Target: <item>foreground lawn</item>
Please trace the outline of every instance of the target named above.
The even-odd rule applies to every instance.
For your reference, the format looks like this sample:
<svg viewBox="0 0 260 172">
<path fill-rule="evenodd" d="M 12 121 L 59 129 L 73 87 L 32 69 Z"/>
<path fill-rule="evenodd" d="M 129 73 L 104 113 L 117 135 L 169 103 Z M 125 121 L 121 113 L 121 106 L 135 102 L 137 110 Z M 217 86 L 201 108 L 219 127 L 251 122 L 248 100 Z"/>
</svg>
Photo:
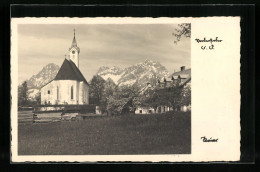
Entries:
<svg viewBox="0 0 260 172">
<path fill-rule="evenodd" d="M 18 155 L 79 155 L 102 154 L 106 155 L 125 154 L 187 154 L 191 153 L 191 117 L 190 112 L 175 112 L 171 114 L 132 115 L 120 116 L 94 117 L 79 121 L 72 121 L 41 124 L 23 124 L 18 126 Z"/>
</svg>

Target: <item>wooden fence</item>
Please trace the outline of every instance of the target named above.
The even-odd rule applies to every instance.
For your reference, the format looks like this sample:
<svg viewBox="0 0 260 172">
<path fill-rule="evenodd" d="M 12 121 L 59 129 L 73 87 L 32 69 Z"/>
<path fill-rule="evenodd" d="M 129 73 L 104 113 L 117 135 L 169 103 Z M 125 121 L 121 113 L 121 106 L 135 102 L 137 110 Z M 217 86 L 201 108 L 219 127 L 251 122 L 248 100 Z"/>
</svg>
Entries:
<svg viewBox="0 0 260 172">
<path fill-rule="evenodd" d="M 33 114 L 32 110 L 30 111 L 18 111 L 18 122 L 19 124 L 26 123 L 33 123 Z"/>
<path fill-rule="evenodd" d="M 20 124 L 45 123 L 58 122 L 67 121 L 71 121 L 82 120 L 91 118 L 96 117 L 98 117 L 107 116 L 105 115 L 90 113 L 85 114 L 73 113 L 64 113 L 60 112 L 44 113 L 40 113 L 36 114 L 31 111 L 19 111 L 18 114 L 18 123 Z"/>
<path fill-rule="evenodd" d="M 28 111 L 18 111 L 18 122 L 19 124 L 24 123 L 41 123 L 58 122 L 63 121 L 80 120 L 85 119 L 90 117 L 94 117 L 105 116 L 100 114 L 95 114 L 96 109 L 96 105 L 45 105 L 41 105 L 33 108 L 35 109 L 34 110 Z"/>
</svg>

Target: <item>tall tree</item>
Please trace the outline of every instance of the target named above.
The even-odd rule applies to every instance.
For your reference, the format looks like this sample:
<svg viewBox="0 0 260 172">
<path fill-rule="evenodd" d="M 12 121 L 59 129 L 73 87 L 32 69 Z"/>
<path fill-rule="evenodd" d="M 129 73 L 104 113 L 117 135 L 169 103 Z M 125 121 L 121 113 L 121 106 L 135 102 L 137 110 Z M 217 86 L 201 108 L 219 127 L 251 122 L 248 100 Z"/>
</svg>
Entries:
<svg viewBox="0 0 260 172">
<path fill-rule="evenodd" d="M 108 112 L 112 113 L 113 114 L 117 115 L 121 114 L 124 107 L 127 103 L 129 100 L 129 98 L 119 98 L 115 96 L 110 96 L 108 100 L 107 107 L 106 107 Z"/>
<path fill-rule="evenodd" d="M 181 23 L 183 24 L 178 24 L 178 26 L 172 34 L 173 35 L 175 39 L 174 38 L 174 43 L 176 44 L 180 41 L 182 37 L 185 37 L 190 38 L 191 36 L 191 23 Z"/>
<path fill-rule="evenodd" d="M 95 104 L 100 105 L 102 100 L 102 97 L 105 85 L 105 80 L 101 77 L 98 75 L 94 75 L 91 81 L 90 88 L 90 102 L 91 104 Z"/>
<path fill-rule="evenodd" d="M 109 98 L 115 94 L 117 93 L 118 87 L 111 78 L 109 78 L 105 81 L 104 86 L 104 87 L 102 95 L 101 103 L 100 106 L 101 104 L 101 109 L 104 110 L 105 110 L 108 103 Z"/>
<path fill-rule="evenodd" d="M 18 105 L 20 106 L 24 106 L 28 105 L 28 90 L 27 83 L 28 82 L 24 81 L 21 86 L 18 87 Z"/>
<path fill-rule="evenodd" d="M 191 89 L 190 85 L 187 85 L 183 87 L 181 94 L 181 105 L 183 105 L 187 106 L 191 105 Z"/>
<path fill-rule="evenodd" d="M 41 94 L 42 93 L 38 92 L 35 97 L 36 103 L 36 104 L 40 105 L 41 103 Z"/>
<path fill-rule="evenodd" d="M 117 86 L 111 78 L 109 78 L 105 81 L 104 85 L 103 96 L 102 98 L 104 98 L 101 100 L 105 101 L 109 98 L 108 97 L 113 95 L 118 88 Z"/>
<path fill-rule="evenodd" d="M 122 86 L 117 89 L 112 96 L 109 96 L 106 110 L 114 114 L 122 114 L 127 113 L 131 111 L 134 111 L 133 99 L 137 96 L 138 96 L 139 91 L 138 86 L 134 84 L 134 85 L 131 86 L 125 85 Z"/>
<path fill-rule="evenodd" d="M 184 105 L 188 106 L 189 105 L 191 104 L 191 95 L 190 86 L 181 86 L 178 85 L 167 88 L 159 88 L 149 89 L 145 92 L 134 99 L 134 105 L 137 107 L 151 107 L 155 110 L 160 106 L 166 106 L 174 108 L 178 108 Z"/>
</svg>

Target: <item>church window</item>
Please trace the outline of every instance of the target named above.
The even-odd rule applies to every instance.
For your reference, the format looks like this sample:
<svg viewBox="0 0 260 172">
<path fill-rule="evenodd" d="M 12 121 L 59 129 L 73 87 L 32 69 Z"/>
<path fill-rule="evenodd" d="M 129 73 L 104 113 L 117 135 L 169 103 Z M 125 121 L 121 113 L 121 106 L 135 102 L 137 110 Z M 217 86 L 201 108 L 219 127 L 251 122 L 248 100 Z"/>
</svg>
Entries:
<svg viewBox="0 0 260 172">
<path fill-rule="evenodd" d="M 71 86 L 71 99 L 73 99 L 73 86 Z"/>
<path fill-rule="evenodd" d="M 48 90 L 48 94 L 50 94 L 50 90 Z"/>
</svg>

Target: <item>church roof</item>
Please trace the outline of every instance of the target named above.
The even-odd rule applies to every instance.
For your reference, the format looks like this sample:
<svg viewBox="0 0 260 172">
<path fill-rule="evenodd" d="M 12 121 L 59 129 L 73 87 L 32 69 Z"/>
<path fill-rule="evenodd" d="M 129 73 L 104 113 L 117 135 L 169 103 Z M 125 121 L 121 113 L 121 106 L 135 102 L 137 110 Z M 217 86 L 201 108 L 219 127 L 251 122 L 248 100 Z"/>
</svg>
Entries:
<svg viewBox="0 0 260 172">
<path fill-rule="evenodd" d="M 76 41 L 75 34 L 74 36 L 71 47 L 75 47 L 73 46 L 77 47 L 77 42 Z"/>
<path fill-rule="evenodd" d="M 86 80 L 76 65 L 70 60 L 65 59 L 55 78 L 53 79 L 56 80 L 71 80 L 82 81 L 87 84 L 88 84 Z"/>
</svg>

